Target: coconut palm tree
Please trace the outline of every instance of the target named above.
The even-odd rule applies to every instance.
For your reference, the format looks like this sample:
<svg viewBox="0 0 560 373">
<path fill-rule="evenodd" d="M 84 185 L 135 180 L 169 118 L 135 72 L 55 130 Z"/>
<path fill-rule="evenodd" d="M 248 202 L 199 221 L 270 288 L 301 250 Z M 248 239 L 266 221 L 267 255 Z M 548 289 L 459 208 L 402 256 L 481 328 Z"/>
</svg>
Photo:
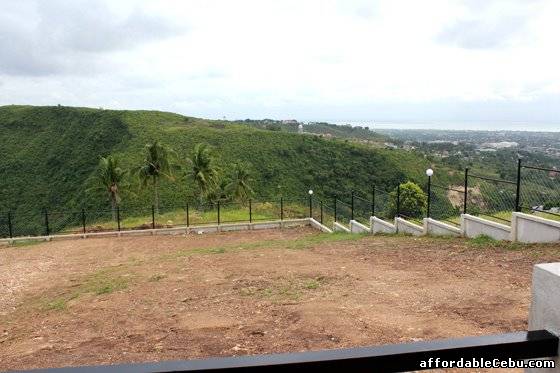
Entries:
<svg viewBox="0 0 560 373">
<path fill-rule="evenodd" d="M 101 188 L 108 194 L 111 204 L 113 221 L 116 219 L 116 209 L 120 201 L 119 187 L 120 188 L 124 182 L 127 172 L 123 170 L 119 167 L 117 159 L 109 155 L 109 156 L 100 158 L 96 178 L 98 187 L 97 189 Z"/>
<path fill-rule="evenodd" d="M 154 202 L 155 212 L 159 215 L 159 181 L 162 176 L 170 180 L 173 180 L 172 171 L 172 157 L 175 153 L 169 147 L 157 141 L 147 145 L 145 147 L 146 155 L 142 165 L 135 169 L 135 172 L 138 176 L 143 187 L 147 186 L 151 181 L 154 193 Z"/>
<path fill-rule="evenodd" d="M 245 202 L 250 198 L 253 193 L 253 191 L 250 185 L 252 181 L 251 175 L 248 166 L 242 163 L 235 163 L 232 170 L 231 181 L 226 185 L 225 189 L 228 195 L 232 196 L 233 199 L 238 201 Z"/>
<path fill-rule="evenodd" d="M 191 167 L 189 173 L 196 185 L 199 202 L 202 206 L 203 199 L 208 196 L 215 187 L 218 180 L 219 170 L 211 153 L 211 151 L 207 144 L 199 143 L 195 147 L 191 156 L 188 160 Z"/>
</svg>

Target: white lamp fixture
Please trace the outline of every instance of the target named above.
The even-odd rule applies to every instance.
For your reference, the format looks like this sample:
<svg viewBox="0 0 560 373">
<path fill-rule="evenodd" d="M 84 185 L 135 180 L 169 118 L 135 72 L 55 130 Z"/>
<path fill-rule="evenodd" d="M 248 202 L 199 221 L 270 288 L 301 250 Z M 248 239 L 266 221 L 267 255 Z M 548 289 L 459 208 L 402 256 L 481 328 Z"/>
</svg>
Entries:
<svg viewBox="0 0 560 373">
<path fill-rule="evenodd" d="M 426 175 L 429 177 L 431 177 L 433 175 L 434 171 L 430 168 L 429 167 L 426 171 Z"/>
<path fill-rule="evenodd" d="M 310 189 L 308 192 L 310 196 L 311 195 L 313 194 L 313 190 Z"/>
</svg>

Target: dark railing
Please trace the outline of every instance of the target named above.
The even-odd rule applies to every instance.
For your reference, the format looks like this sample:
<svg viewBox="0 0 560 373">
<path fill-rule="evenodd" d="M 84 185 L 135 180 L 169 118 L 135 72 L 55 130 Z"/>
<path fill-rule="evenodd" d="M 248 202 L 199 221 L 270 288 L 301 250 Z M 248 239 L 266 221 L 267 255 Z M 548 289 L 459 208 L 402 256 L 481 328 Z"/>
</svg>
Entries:
<svg viewBox="0 0 560 373">
<path fill-rule="evenodd" d="M 436 368 L 436 362 L 479 359 L 490 360 L 511 360 L 549 358 L 558 356 L 558 337 L 545 330 L 462 338 L 379 346 L 294 353 L 246 356 L 184 361 L 172 361 L 153 363 L 126 364 L 99 366 L 90 366 L 44 369 L 39 371 L 47 373 L 118 373 L 177 372 L 191 372 L 195 371 L 210 372 L 307 372 L 311 371 L 330 372 L 401 372 Z"/>
<path fill-rule="evenodd" d="M 164 228 L 213 224 L 219 224 L 273 220 L 279 220 L 311 217 L 314 211 L 320 209 L 320 204 L 317 197 L 308 196 L 310 198 L 278 198 L 278 200 L 248 200 L 244 203 L 224 201 L 203 204 L 193 203 L 187 203 L 183 206 L 171 205 L 161 205 L 157 208 L 153 205 L 146 208 L 132 208 L 124 206 L 116 206 L 114 210 L 105 208 L 99 209 L 86 209 L 68 210 L 44 209 L 34 212 L 18 212 L 10 211 L 0 213 L 0 238 L 47 236 L 55 234 L 83 234 L 110 231 L 117 231 Z"/>
</svg>

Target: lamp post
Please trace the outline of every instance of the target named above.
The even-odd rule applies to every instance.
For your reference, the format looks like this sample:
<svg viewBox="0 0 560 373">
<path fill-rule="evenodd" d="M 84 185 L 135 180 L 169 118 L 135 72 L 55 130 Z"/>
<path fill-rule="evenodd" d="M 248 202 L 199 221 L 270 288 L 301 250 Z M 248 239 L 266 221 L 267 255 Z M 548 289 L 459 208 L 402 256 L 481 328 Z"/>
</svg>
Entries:
<svg viewBox="0 0 560 373">
<path fill-rule="evenodd" d="M 311 218 L 313 217 L 312 212 L 312 200 L 313 190 L 310 189 L 308 192 L 309 196 L 309 217 Z"/>
<path fill-rule="evenodd" d="M 431 197 L 431 178 L 434 172 L 433 171 L 430 167 L 426 170 L 426 174 L 428 177 L 428 189 L 427 187 L 428 195 L 427 215 L 427 218 L 430 218 Z"/>
</svg>

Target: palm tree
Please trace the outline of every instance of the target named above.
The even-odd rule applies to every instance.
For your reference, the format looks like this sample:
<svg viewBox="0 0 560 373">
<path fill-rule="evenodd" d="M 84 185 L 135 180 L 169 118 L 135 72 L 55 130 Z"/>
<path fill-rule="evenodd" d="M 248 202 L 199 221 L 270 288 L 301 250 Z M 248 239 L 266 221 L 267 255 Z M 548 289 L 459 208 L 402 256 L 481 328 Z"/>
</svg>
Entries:
<svg viewBox="0 0 560 373">
<path fill-rule="evenodd" d="M 100 158 L 96 179 L 98 182 L 98 186 L 108 193 L 109 198 L 111 202 L 112 215 L 114 221 L 116 218 L 116 209 L 120 201 L 119 188 L 122 184 L 126 176 L 127 172 L 121 169 L 118 165 L 118 160 L 109 155 L 109 156 Z"/>
<path fill-rule="evenodd" d="M 203 198 L 208 196 L 210 192 L 214 189 L 218 180 L 218 175 L 219 171 L 211 152 L 211 151 L 207 144 L 199 143 L 195 147 L 189 161 L 191 168 L 190 175 L 193 179 L 197 187 L 197 192 L 200 204 L 202 205 Z"/>
<path fill-rule="evenodd" d="M 236 200 L 243 202 L 246 202 L 250 198 L 253 193 L 251 186 L 249 185 L 252 180 L 250 172 L 248 166 L 242 163 L 237 163 L 233 165 L 231 181 L 227 184 L 225 188 L 226 192 Z"/>
<path fill-rule="evenodd" d="M 159 215 L 159 193 L 158 195 L 159 180 L 161 176 L 171 180 L 174 178 L 171 173 L 172 165 L 171 158 L 174 153 L 170 148 L 156 140 L 154 143 L 145 145 L 146 156 L 143 162 L 135 171 L 138 175 L 142 186 L 146 186 L 151 180 L 154 192 L 154 202 L 155 212 Z"/>
</svg>

